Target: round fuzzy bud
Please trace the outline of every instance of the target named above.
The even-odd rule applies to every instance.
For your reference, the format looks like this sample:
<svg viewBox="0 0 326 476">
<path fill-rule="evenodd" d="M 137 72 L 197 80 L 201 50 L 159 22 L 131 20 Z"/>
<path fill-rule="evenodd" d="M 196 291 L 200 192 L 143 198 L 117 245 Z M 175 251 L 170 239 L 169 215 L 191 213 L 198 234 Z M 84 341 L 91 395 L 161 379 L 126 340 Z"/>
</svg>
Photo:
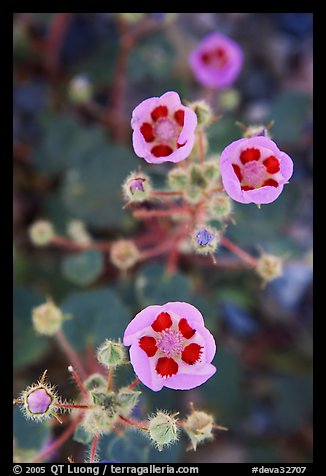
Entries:
<svg viewBox="0 0 326 476">
<path fill-rule="evenodd" d="M 283 272 L 283 260 L 279 257 L 263 253 L 262 253 L 260 257 L 257 261 L 256 270 L 257 274 L 263 279 L 264 283 L 269 282 L 281 276 Z"/>
<path fill-rule="evenodd" d="M 184 189 L 187 185 L 188 181 L 188 177 L 187 172 L 185 169 L 175 168 L 168 173 L 168 178 L 167 176 L 169 187 L 173 190 L 184 190 Z"/>
<path fill-rule="evenodd" d="M 271 138 L 271 137 L 266 126 L 262 125 L 251 125 L 253 126 L 249 126 L 244 130 L 243 135 L 244 138 L 258 137 L 260 136 L 264 137 Z"/>
<path fill-rule="evenodd" d="M 220 172 L 219 161 L 220 159 L 218 155 L 214 156 L 212 156 L 203 164 L 202 165 L 202 169 L 204 177 L 209 181 L 209 188 L 216 188 L 216 183 L 220 176 Z"/>
<path fill-rule="evenodd" d="M 108 368 L 117 366 L 121 364 L 125 361 L 125 351 L 124 347 L 121 342 L 116 342 L 107 339 L 97 350 L 97 358 L 100 363 L 104 366 Z"/>
<path fill-rule="evenodd" d="M 55 236 L 55 232 L 53 227 L 51 223 L 45 220 L 38 220 L 31 225 L 29 229 L 29 235 L 31 240 L 34 245 L 39 246 L 44 246 L 48 245 Z"/>
<path fill-rule="evenodd" d="M 223 193 L 218 193 L 220 194 L 213 195 L 211 199 L 207 204 L 207 208 L 210 220 L 220 220 L 227 219 L 230 215 L 232 211 L 232 201 L 229 196 Z"/>
<path fill-rule="evenodd" d="M 127 178 L 123 184 L 122 188 L 124 197 L 127 201 L 141 202 L 149 199 L 151 194 L 152 188 L 151 182 L 149 176 L 135 172 L 132 172 Z"/>
<path fill-rule="evenodd" d="M 97 373 L 95 373 L 91 375 L 84 381 L 84 387 L 88 390 L 92 390 L 98 388 L 105 388 L 106 384 L 107 383 L 105 378 L 101 375 Z"/>
<path fill-rule="evenodd" d="M 224 111 L 232 111 L 236 109 L 239 105 L 240 103 L 241 97 L 238 91 L 238 90 L 232 88 L 232 89 L 227 90 L 220 93 L 219 99 L 219 103 L 221 107 Z"/>
<path fill-rule="evenodd" d="M 32 319 L 34 328 L 37 333 L 45 335 L 50 336 L 54 335 L 61 327 L 64 317 L 59 307 L 58 307 L 51 301 L 49 301 L 33 309 L 32 314 Z"/>
<path fill-rule="evenodd" d="M 131 390 L 127 387 L 122 387 L 124 388 L 120 388 L 117 398 L 119 409 L 120 414 L 121 414 L 126 417 L 130 415 L 132 411 L 137 404 L 141 393 L 140 391 L 132 390 Z"/>
<path fill-rule="evenodd" d="M 21 404 L 26 417 L 40 421 L 51 417 L 57 410 L 56 403 L 58 403 L 58 398 L 54 388 L 49 384 L 45 382 L 46 374 L 46 370 L 39 381 L 22 392 L 19 399 L 13 402 Z"/>
<path fill-rule="evenodd" d="M 194 233 L 192 239 L 193 247 L 196 252 L 204 255 L 215 252 L 217 248 L 219 241 L 219 235 L 218 231 L 211 227 L 206 226 L 196 229 Z"/>
<path fill-rule="evenodd" d="M 83 104 L 88 102 L 92 98 L 93 88 L 91 83 L 87 76 L 83 75 L 78 75 L 80 76 L 76 76 L 70 81 L 68 93 L 71 101 L 77 104 Z"/>
<path fill-rule="evenodd" d="M 26 399 L 26 405 L 30 413 L 34 415 L 40 415 L 38 414 L 44 415 L 48 410 L 52 402 L 52 398 L 49 394 L 45 388 L 37 388 L 29 393 Z"/>
<path fill-rule="evenodd" d="M 203 440 L 213 439 L 213 434 L 214 422 L 213 417 L 209 415 L 202 411 L 198 411 L 194 410 L 187 418 L 183 426 L 183 428 L 186 432 L 190 439 L 192 444 L 192 449 L 196 450 L 198 443 L 205 441 Z"/>
<path fill-rule="evenodd" d="M 72 239 L 76 242 L 82 244 L 88 244 L 91 242 L 91 238 L 89 234 L 86 229 L 85 224 L 80 220 L 75 219 L 70 221 L 67 227 L 67 233 L 70 237 Z"/>
<path fill-rule="evenodd" d="M 113 264 L 120 270 L 126 270 L 134 266 L 137 262 L 139 258 L 140 254 L 138 249 L 134 243 L 130 240 L 121 239 L 112 244 L 110 252 L 110 259 Z"/>
<path fill-rule="evenodd" d="M 96 436 L 94 435 L 106 434 L 111 432 L 117 418 L 117 415 L 113 415 L 108 413 L 104 407 L 96 407 L 85 412 L 85 416 L 81 424 L 85 431 L 90 434 Z"/>
<path fill-rule="evenodd" d="M 168 414 L 158 410 L 157 415 L 149 419 L 149 426 L 148 428 L 150 437 L 157 447 L 160 452 L 164 446 L 172 444 L 177 441 L 178 437 L 178 432 L 177 421 L 174 417 Z"/>
<path fill-rule="evenodd" d="M 198 125 L 204 125 L 202 126 L 208 125 L 210 124 L 213 118 L 213 114 L 211 108 L 207 102 L 203 100 L 199 101 L 198 101 L 188 104 L 188 107 L 192 109 L 195 113 L 197 115 Z"/>
</svg>

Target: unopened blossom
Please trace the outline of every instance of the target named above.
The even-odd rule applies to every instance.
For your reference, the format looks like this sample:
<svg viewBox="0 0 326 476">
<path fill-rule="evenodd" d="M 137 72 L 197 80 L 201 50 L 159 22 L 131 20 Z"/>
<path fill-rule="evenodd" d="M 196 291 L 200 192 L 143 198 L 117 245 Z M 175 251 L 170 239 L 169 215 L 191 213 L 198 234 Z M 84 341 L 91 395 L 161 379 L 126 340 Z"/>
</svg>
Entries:
<svg viewBox="0 0 326 476">
<path fill-rule="evenodd" d="M 130 346 L 130 359 L 135 372 L 142 383 L 154 391 L 158 391 L 165 387 L 178 390 L 187 390 L 205 383 L 217 370 L 211 363 L 216 351 L 216 347 L 214 339 L 210 332 L 205 328 L 203 317 L 197 308 L 185 302 L 170 302 L 161 306 L 157 305 L 149 306 L 137 314 L 127 327 L 124 336 L 124 345 Z"/>
<path fill-rule="evenodd" d="M 161 96 L 147 99 L 142 102 L 133 110 L 131 124 L 133 131 L 133 145 L 135 153 L 150 163 L 177 162 L 182 161 L 190 155 L 195 141 L 195 129 L 197 125 L 197 117 L 195 112 L 181 103 L 179 96 L 176 92 L 170 91 Z"/>
<path fill-rule="evenodd" d="M 249 203 L 264 204 L 273 202 L 281 193 L 285 185 L 293 174 L 293 163 L 290 157 L 285 153 L 279 150 L 275 142 L 266 137 L 260 136 L 255 137 L 245 138 L 235 141 L 225 148 L 221 155 L 220 170 L 223 183 L 225 190 L 232 199 L 241 203 Z"/>
<path fill-rule="evenodd" d="M 207 87 L 219 89 L 225 88 L 233 84 L 237 78 L 241 70 L 243 62 L 243 52 L 239 45 L 232 39 L 220 33 L 215 32 L 206 36 L 200 43 L 196 49 L 192 51 L 189 57 L 189 62 L 195 77 L 201 84 Z"/>
</svg>

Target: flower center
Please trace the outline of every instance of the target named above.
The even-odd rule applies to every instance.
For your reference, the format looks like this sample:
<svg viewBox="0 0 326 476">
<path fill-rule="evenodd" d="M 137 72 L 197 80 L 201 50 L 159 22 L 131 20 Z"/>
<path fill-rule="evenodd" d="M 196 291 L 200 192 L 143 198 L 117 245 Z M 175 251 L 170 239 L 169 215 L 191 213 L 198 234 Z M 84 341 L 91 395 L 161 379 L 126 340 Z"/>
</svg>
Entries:
<svg viewBox="0 0 326 476">
<path fill-rule="evenodd" d="M 157 346 L 159 350 L 169 357 L 176 354 L 180 354 L 183 349 L 183 343 L 184 339 L 180 331 L 176 330 L 168 329 L 163 331 L 162 331 L 157 341 Z"/>
<path fill-rule="evenodd" d="M 265 178 L 266 174 L 266 170 L 265 166 L 261 163 L 256 161 L 250 161 L 245 164 L 242 170 L 243 177 L 245 182 L 254 187 L 259 187 Z"/>
<path fill-rule="evenodd" d="M 163 142 L 170 141 L 176 139 L 176 138 L 178 134 L 178 128 L 176 124 L 173 120 L 167 118 L 163 118 L 159 120 L 155 126 L 155 134 L 159 140 Z"/>
</svg>

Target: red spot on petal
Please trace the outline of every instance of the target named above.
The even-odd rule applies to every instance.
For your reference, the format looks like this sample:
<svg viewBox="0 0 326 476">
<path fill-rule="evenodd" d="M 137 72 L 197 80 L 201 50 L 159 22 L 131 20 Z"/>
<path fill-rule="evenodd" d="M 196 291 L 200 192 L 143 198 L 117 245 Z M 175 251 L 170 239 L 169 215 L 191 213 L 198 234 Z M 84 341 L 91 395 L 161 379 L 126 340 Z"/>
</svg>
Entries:
<svg viewBox="0 0 326 476">
<path fill-rule="evenodd" d="M 182 144 L 177 143 L 177 147 L 178 149 L 184 146 L 185 146 L 185 145 L 187 141 Z"/>
<path fill-rule="evenodd" d="M 248 186 L 244 185 L 246 186 L 241 186 L 241 190 L 246 191 L 252 190 L 255 188 L 251 186 Z"/>
<path fill-rule="evenodd" d="M 211 55 L 208 53 L 206 52 L 201 54 L 201 60 L 204 62 L 202 63 L 209 64 L 211 61 Z"/>
<path fill-rule="evenodd" d="M 157 373 L 163 377 L 170 377 L 178 373 L 178 367 L 179 367 L 177 363 L 174 359 L 165 357 L 161 357 L 163 358 L 159 358 L 157 363 L 156 368 Z"/>
<path fill-rule="evenodd" d="M 214 53 L 218 58 L 222 58 L 222 57 L 226 56 L 226 51 L 222 48 L 220 47 L 215 49 Z"/>
<path fill-rule="evenodd" d="M 263 182 L 262 186 L 269 186 L 278 187 L 279 185 L 277 181 L 273 179 L 268 179 Z"/>
<path fill-rule="evenodd" d="M 152 327 L 155 332 L 161 332 L 166 329 L 172 326 L 172 321 L 171 317 L 168 313 L 164 312 L 161 312 L 156 318 L 151 327 Z"/>
<path fill-rule="evenodd" d="M 190 365 L 192 365 L 196 363 L 199 359 L 201 354 L 202 354 L 202 348 L 199 344 L 193 343 L 185 347 L 182 353 L 181 357 L 184 362 Z"/>
<path fill-rule="evenodd" d="M 256 148 L 249 148 L 241 152 L 240 157 L 241 162 L 244 164 L 251 161 L 255 161 L 259 160 L 261 153 L 260 155 L 260 150 Z"/>
<path fill-rule="evenodd" d="M 146 353 L 148 357 L 150 357 L 154 356 L 157 351 L 156 341 L 153 337 L 147 336 L 143 336 L 139 341 L 139 347 Z"/>
<path fill-rule="evenodd" d="M 166 106 L 162 105 L 157 107 L 152 111 L 151 116 L 154 121 L 158 120 L 159 118 L 166 117 L 168 114 L 168 109 Z"/>
<path fill-rule="evenodd" d="M 184 125 L 184 118 L 185 114 L 184 110 L 177 110 L 174 115 L 174 117 L 179 126 L 183 127 Z"/>
<path fill-rule="evenodd" d="M 140 129 L 140 131 L 144 138 L 146 142 L 152 142 L 154 139 L 155 138 L 153 128 L 151 124 L 147 123 L 143 123 Z"/>
<path fill-rule="evenodd" d="M 271 156 L 269 157 L 263 161 L 263 165 L 264 164 L 266 168 L 268 173 L 272 174 L 276 173 L 280 171 L 280 165 L 279 160 L 275 157 L 273 156 Z"/>
<path fill-rule="evenodd" d="M 186 319 L 184 318 L 182 318 L 179 322 L 178 328 L 182 335 L 187 339 L 191 338 L 195 333 L 196 331 L 190 327 Z"/>
<path fill-rule="evenodd" d="M 233 169 L 239 180 L 241 182 L 243 178 L 243 175 L 242 175 L 240 167 L 236 164 L 232 164 Z"/>
<path fill-rule="evenodd" d="M 170 155 L 173 151 L 173 150 L 170 146 L 162 144 L 154 146 L 151 150 L 151 153 L 156 157 L 165 157 Z"/>
</svg>

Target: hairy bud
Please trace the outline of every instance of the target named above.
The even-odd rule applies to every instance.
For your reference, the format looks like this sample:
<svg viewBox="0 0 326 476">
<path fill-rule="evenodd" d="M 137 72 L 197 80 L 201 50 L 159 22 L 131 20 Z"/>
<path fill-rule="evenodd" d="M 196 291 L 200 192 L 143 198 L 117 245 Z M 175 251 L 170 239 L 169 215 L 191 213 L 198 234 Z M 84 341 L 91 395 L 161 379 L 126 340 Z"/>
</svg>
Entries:
<svg viewBox="0 0 326 476">
<path fill-rule="evenodd" d="M 210 253 L 211 254 L 215 252 L 217 248 L 219 241 L 219 235 L 218 231 L 211 227 L 206 226 L 196 229 L 192 237 L 193 248 L 197 253 L 206 255 Z"/>
<path fill-rule="evenodd" d="M 80 220 L 75 219 L 70 221 L 67 227 L 67 232 L 70 237 L 76 242 L 82 244 L 89 244 L 91 241 L 91 237 L 88 232 L 86 228 L 84 223 Z"/>
<path fill-rule="evenodd" d="M 173 190 L 184 190 L 188 182 L 188 178 L 186 170 L 178 168 L 173 168 L 168 174 L 168 178 L 167 176 L 169 187 Z"/>
<path fill-rule="evenodd" d="M 198 444 L 206 440 L 213 439 L 213 434 L 214 422 L 213 417 L 209 415 L 202 411 L 194 410 L 187 418 L 184 424 L 183 423 L 183 428 L 189 437 L 193 446 L 190 448 L 196 450 Z"/>
<path fill-rule="evenodd" d="M 137 202 L 141 202 L 149 199 L 152 189 L 151 181 L 148 175 L 142 173 L 132 172 L 127 178 L 123 184 L 122 187 L 124 198 L 129 201 Z"/>
<path fill-rule="evenodd" d="M 158 411 L 156 415 L 149 420 L 149 426 L 148 428 L 150 437 L 157 447 L 160 452 L 164 448 L 162 447 L 172 444 L 177 441 L 178 437 L 178 432 L 177 421 L 174 417 L 174 415 L 170 415 L 162 411 Z"/>
<path fill-rule="evenodd" d="M 29 235 L 31 240 L 34 245 L 39 246 L 45 246 L 49 244 L 56 234 L 52 225 L 49 221 L 43 220 L 38 220 L 31 225 L 29 229 Z"/>
<path fill-rule="evenodd" d="M 283 272 L 283 260 L 279 257 L 272 255 L 262 253 L 260 257 L 257 262 L 256 269 L 257 274 L 262 278 L 265 284 L 281 276 Z"/>
<path fill-rule="evenodd" d="M 214 194 L 210 200 L 207 205 L 208 217 L 209 215 L 209 220 L 223 220 L 228 218 L 232 212 L 232 202 L 231 198 L 227 195 L 223 193 L 217 193 L 219 194 Z"/>
<path fill-rule="evenodd" d="M 69 97 L 71 101 L 77 104 L 82 104 L 86 103 L 91 99 L 93 91 L 93 86 L 89 79 L 84 75 L 74 76 L 70 82 L 68 91 Z"/>
<path fill-rule="evenodd" d="M 105 388 L 106 384 L 106 379 L 101 375 L 97 373 L 95 373 L 91 375 L 84 381 L 84 386 L 87 390 L 91 390 L 99 388 Z"/>
<path fill-rule="evenodd" d="M 212 110 L 208 103 L 203 100 L 201 100 L 188 104 L 188 107 L 192 109 L 195 113 L 197 115 L 198 125 L 202 125 L 204 126 L 208 125 L 212 122 L 213 116 Z"/>
<path fill-rule="evenodd" d="M 121 414 L 126 417 L 131 414 L 132 411 L 137 404 L 141 393 L 142 392 L 128 389 L 128 387 L 125 387 L 120 389 L 117 396 L 117 400 L 120 411 L 120 415 Z"/>
<path fill-rule="evenodd" d="M 45 335 L 50 336 L 54 335 L 61 327 L 64 317 L 59 307 L 56 306 L 51 300 L 33 309 L 32 314 L 32 319 L 34 328 L 37 333 Z"/>
<path fill-rule="evenodd" d="M 126 270 L 134 266 L 138 262 L 140 254 L 138 249 L 134 243 L 130 240 L 121 239 L 112 244 L 110 252 L 110 260 L 118 269 L 122 270 Z"/>
<path fill-rule="evenodd" d="M 104 343 L 98 348 L 97 353 L 97 358 L 100 363 L 104 366 L 108 368 L 117 366 L 121 364 L 125 361 L 125 349 L 121 342 L 115 342 L 111 340 L 106 339 Z"/>
</svg>

